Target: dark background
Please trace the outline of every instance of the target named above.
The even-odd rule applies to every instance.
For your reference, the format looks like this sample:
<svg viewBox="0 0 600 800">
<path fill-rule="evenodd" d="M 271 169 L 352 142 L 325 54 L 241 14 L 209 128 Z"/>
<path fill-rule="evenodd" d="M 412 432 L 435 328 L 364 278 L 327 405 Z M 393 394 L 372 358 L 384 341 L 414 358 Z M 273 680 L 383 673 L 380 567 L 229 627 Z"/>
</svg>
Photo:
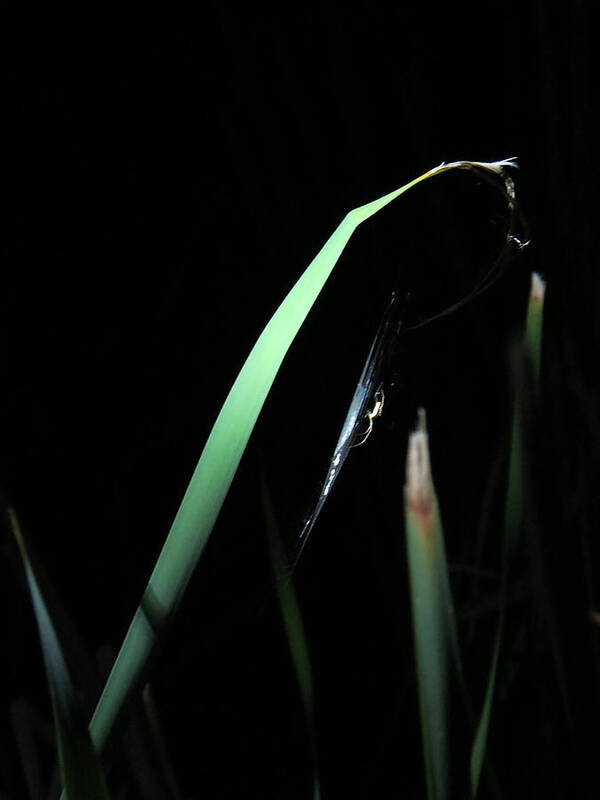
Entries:
<svg viewBox="0 0 600 800">
<path fill-rule="evenodd" d="M 92 662 L 119 646 L 212 423 L 250 347 L 285 294 L 348 210 L 390 191 L 444 160 L 519 158 L 520 170 L 513 175 L 532 244 L 489 293 L 458 313 L 405 335 L 399 347 L 394 393 L 367 446 L 353 452 L 317 526 L 296 575 L 315 670 L 323 797 L 424 796 L 400 518 L 406 438 L 420 404 L 428 409 L 433 455 L 451 563 L 470 557 L 483 522 L 485 491 L 506 434 L 510 373 L 505 353 L 524 311 L 530 268 L 548 278 L 543 383 L 546 454 L 544 551 L 559 589 L 571 600 L 593 575 L 593 552 L 586 552 L 598 511 L 598 306 L 597 229 L 592 156 L 596 66 L 586 4 L 501 3 L 482 6 L 477 16 L 421 6 L 246 9 L 207 4 L 199 11 L 50 10 L 3 14 L 5 144 L 3 150 L 1 481 L 57 597 L 75 629 L 64 637 L 83 641 Z M 319 486 L 377 323 L 393 287 L 411 292 L 410 320 L 417 321 L 456 301 L 493 256 L 504 206 L 488 186 L 465 174 L 438 178 L 410 192 L 357 232 L 284 363 L 152 679 L 183 797 L 309 797 L 310 760 L 300 703 L 274 597 L 260 494 L 262 468 L 284 537 L 297 533 Z M 496 729 L 502 788 L 508 798 L 545 786 L 546 762 L 562 751 L 562 727 L 538 708 L 556 697 L 532 692 L 550 674 L 543 635 L 538 651 L 526 654 Z M 43 716 L 49 713 L 32 614 L 7 542 L 3 567 L 7 706 L 26 696 Z M 567 791 L 575 770 L 568 754 L 544 793 Z M 567 616 L 568 602 L 552 588 L 554 604 Z M 93 707 L 97 685 L 87 676 L 87 702 Z M 531 600 L 522 613 L 541 628 Z"/>
</svg>

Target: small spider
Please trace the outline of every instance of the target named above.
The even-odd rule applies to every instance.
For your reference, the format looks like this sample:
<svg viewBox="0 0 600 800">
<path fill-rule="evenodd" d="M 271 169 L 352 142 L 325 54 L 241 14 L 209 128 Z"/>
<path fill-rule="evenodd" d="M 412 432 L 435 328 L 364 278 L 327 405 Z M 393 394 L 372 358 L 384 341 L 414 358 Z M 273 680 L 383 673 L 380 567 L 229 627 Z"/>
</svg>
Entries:
<svg viewBox="0 0 600 800">
<path fill-rule="evenodd" d="M 362 436 L 361 440 L 351 445 L 354 447 L 364 444 L 370 435 L 373 429 L 373 420 L 377 417 L 381 416 L 384 404 L 384 393 L 382 388 L 379 388 L 375 393 L 375 403 L 372 410 L 367 412 L 367 416 L 369 421 L 368 427 L 366 431 Z"/>
</svg>

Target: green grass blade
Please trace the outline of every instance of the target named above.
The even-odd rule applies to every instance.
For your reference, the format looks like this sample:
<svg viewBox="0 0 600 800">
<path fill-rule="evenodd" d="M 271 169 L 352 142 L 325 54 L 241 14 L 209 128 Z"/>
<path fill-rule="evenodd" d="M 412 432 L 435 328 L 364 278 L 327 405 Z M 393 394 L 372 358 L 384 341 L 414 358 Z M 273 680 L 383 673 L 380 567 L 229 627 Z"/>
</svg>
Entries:
<svg viewBox="0 0 600 800">
<path fill-rule="evenodd" d="M 486 750 L 493 703 L 498 663 L 503 630 L 503 606 L 497 629 L 491 663 L 482 710 L 474 739 L 471 755 L 470 767 L 471 787 L 471 797 L 475 798 L 478 791 Z"/>
<path fill-rule="evenodd" d="M 258 416 L 285 355 L 356 227 L 415 185 L 431 177 L 453 169 L 483 170 L 504 177 L 503 167 L 515 165 L 511 160 L 488 163 L 462 161 L 440 165 L 385 196 L 349 212 L 290 291 L 261 334 L 231 389 L 213 427 L 143 596 L 109 677 L 93 717 L 90 728 L 95 745 L 99 748 L 103 746 L 125 701 L 138 682 L 159 635 L 180 601 L 215 523 Z"/>
<path fill-rule="evenodd" d="M 142 693 L 144 714 L 147 723 L 152 745 L 161 774 L 169 793 L 169 800 L 183 800 L 178 784 L 159 717 L 158 711 L 150 684 L 146 684 Z"/>
<path fill-rule="evenodd" d="M 408 565 L 421 724 L 428 800 L 444 800 L 450 796 L 451 769 L 450 718 L 449 696 L 451 677 L 458 670 L 458 682 L 462 683 L 455 623 L 440 515 L 431 475 L 424 410 L 420 410 L 418 430 L 410 436 L 405 491 L 405 507 Z"/>
<path fill-rule="evenodd" d="M 532 363 L 535 381 L 539 379 L 541 359 L 542 341 L 543 315 L 545 292 L 545 283 L 538 273 L 533 272 L 531 279 L 531 286 L 526 325 L 525 339 L 528 352 Z"/>
<path fill-rule="evenodd" d="M 317 742 L 315 723 L 315 704 L 311 662 L 302 616 L 297 596 L 291 576 L 281 577 L 281 566 L 285 561 L 284 550 L 281 543 L 281 538 L 264 473 L 262 472 L 261 486 L 271 561 L 275 578 L 277 582 L 277 594 L 287 640 L 302 700 L 313 764 L 313 800 L 320 800 L 320 787 Z"/>
<path fill-rule="evenodd" d="M 512 423 L 505 516 L 504 551 L 502 573 L 501 606 L 491 663 L 482 710 L 475 736 L 471 756 L 471 793 L 474 798 L 477 793 L 484 761 L 492 709 L 499 656 L 504 627 L 504 612 L 506 601 L 506 590 L 511 558 L 518 544 L 524 512 L 525 484 L 525 469 L 523 445 L 523 395 L 524 387 L 521 373 L 518 371 L 515 393 L 515 405 Z M 529 303 L 527 313 L 524 340 L 525 347 L 532 366 L 534 381 L 538 382 L 541 359 L 543 308 L 545 284 L 537 273 L 532 273 Z"/>
<path fill-rule="evenodd" d="M 69 800 L 108 800 L 108 792 L 102 770 L 90 736 L 85 718 L 79 706 L 59 642 L 31 565 L 22 533 L 14 509 L 8 509 L 9 519 L 21 553 L 38 628 L 52 704 L 57 740 L 59 759 L 65 797 Z"/>
</svg>

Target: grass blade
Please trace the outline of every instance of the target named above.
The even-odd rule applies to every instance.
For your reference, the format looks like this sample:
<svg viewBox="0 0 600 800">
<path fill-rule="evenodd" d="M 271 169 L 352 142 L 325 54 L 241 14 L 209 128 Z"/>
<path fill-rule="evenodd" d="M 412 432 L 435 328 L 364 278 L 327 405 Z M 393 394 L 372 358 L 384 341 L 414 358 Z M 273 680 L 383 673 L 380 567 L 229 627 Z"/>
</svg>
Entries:
<svg viewBox="0 0 600 800">
<path fill-rule="evenodd" d="M 277 582 L 277 594 L 289 649 L 301 696 L 313 765 L 313 800 L 320 800 L 320 787 L 317 742 L 315 722 L 315 703 L 311 661 L 299 603 L 291 576 L 281 577 L 281 565 L 284 560 L 284 550 L 264 472 L 261 469 L 261 490 L 273 573 Z"/>
<path fill-rule="evenodd" d="M 524 514 L 525 490 L 525 469 L 523 443 L 524 433 L 523 404 L 524 381 L 521 371 L 517 370 L 517 380 L 515 394 L 515 405 L 512 424 L 506 501 L 504 543 L 500 612 L 491 663 L 482 710 L 475 736 L 471 756 L 471 793 L 474 798 L 477 793 L 484 761 L 492 709 L 500 649 L 503 635 L 507 585 L 511 558 L 518 544 Z M 543 307 L 545 284 L 537 273 L 532 273 L 530 293 L 526 322 L 524 340 L 527 355 L 531 363 L 535 386 L 539 378 L 541 358 Z"/>
<path fill-rule="evenodd" d="M 504 605 L 502 605 L 494 645 L 491 663 L 482 710 L 474 739 L 471 755 L 470 766 L 471 788 L 471 797 L 475 798 L 478 791 L 486 751 L 496 680 L 497 670 L 504 624 Z"/>
<path fill-rule="evenodd" d="M 428 800 L 446 800 L 451 793 L 450 720 L 449 696 L 451 676 L 456 675 L 462 684 L 462 675 L 458 653 L 458 645 L 441 522 L 431 474 L 424 410 L 419 411 L 419 426 L 409 439 L 405 496 L 407 551 L 420 713 Z"/>
<path fill-rule="evenodd" d="M 537 382 L 539 378 L 541 359 L 543 315 L 545 292 L 545 282 L 538 273 L 533 272 L 531 278 L 530 298 L 528 307 L 525 336 L 527 350 L 533 366 L 534 378 Z"/>
<path fill-rule="evenodd" d="M 261 334 L 231 389 L 213 427 L 194 473 L 104 689 L 90 725 L 93 741 L 98 748 L 102 748 L 126 699 L 138 684 L 144 667 L 162 631 L 181 599 L 218 516 L 254 426 L 283 359 L 356 227 L 416 184 L 452 169 L 475 170 L 502 177 L 508 187 L 510 180 L 504 176 L 503 167 L 515 165 L 511 159 L 492 163 L 460 161 L 441 165 L 423 174 L 395 191 L 349 212 L 290 291 Z"/>
<path fill-rule="evenodd" d="M 170 800 L 182 800 L 177 780 L 169 753 L 150 684 L 146 684 L 142 694 L 144 712 L 157 762 L 163 779 L 168 790 Z"/>
<path fill-rule="evenodd" d="M 89 734 L 85 718 L 79 706 L 59 642 L 35 576 L 15 512 L 11 507 L 8 511 L 10 523 L 21 553 L 38 628 L 52 704 L 58 748 L 59 759 L 65 797 L 69 800 L 108 800 L 108 792 L 103 773 Z"/>
</svg>

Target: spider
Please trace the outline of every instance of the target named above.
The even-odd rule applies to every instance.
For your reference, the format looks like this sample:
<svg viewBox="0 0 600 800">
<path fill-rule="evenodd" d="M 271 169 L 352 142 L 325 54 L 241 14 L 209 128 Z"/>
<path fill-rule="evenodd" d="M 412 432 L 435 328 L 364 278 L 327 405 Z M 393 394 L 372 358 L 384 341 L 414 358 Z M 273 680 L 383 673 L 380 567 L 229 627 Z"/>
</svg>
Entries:
<svg viewBox="0 0 600 800">
<path fill-rule="evenodd" d="M 367 416 L 369 421 L 368 427 L 366 431 L 362 436 L 361 440 L 351 445 L 354 447 L 359 446 L 365 443 L 369 437 L 373 429 L 373 420 L 377 417 L 381 416 L 385 399 L 383 389 L 379 388 L 375 393 L 375 403 L 372 410 L 367 412 Z"/>
</svg>

